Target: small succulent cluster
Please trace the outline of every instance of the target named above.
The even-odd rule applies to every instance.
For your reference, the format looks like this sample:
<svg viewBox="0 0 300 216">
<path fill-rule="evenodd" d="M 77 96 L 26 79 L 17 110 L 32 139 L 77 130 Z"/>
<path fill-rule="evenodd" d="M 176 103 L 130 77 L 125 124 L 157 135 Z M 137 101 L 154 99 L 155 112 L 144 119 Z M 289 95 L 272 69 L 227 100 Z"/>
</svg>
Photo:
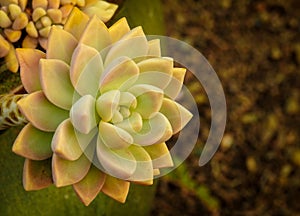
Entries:
<svg viewBox="0 0 300 216">
<path fill-rule="evenodd" d="M 52 25 L 54 25 L 62 28 L 74 7 L 78 8 L 88 15 L 91 16 L 96 14 L 101 20 L 105 22 L 109 20 L 117 9 L 117 5 L 100 0 L 33 0 L 29 3 L 25 0 L 0 0 L 0 58 L 5 58 L 6 64 L 8 69 L 13 72 L 17 72 L 19 65 L 15 53 L 15 48 L 14 50 L 15 43 L 20 42 L 21 47 L 26 48 L 36 48 L 39 44 L 43 49 L 47 49 L 47 39 Z"/>
<path fill-rule="evenodd" d="M 63 29 L 55 26 L 51 27 L 46 53 L 35 49 L 23 48 L 17 50 L 22 82 L 26 90 L 29 94 L 18 102 L 19 108 L 29 122 L 20 133 L 13 146 L 13 151 L 26 158 L 23 173 L 23 185 L 26 190 L 37 190 L 48 186 L 53 183 L 58 187 L 72 185 L 76 193 L 85 205 L 89 205 L 100 191 L 120 202 L 125 202 L 129 189 L 130 182 L 148 185 L 152 185 L 154 176 L 159 174 L 161 168 L 173 166 L 172 158 L 165 142 L 174 134 L 179 132 L 192 118 L 192 114 L 175 100 L 181 89 L 186 69 L 174 67 L 173 59 L 161 56 L 160 41 L 156 39 L 148 41 L 141 27 L 130 29 L 126 19 L 122 18 L 109 28 L 96 16 L 89 18 L 86 14 L 75 8 L 66 22 Z"/>
</svg>

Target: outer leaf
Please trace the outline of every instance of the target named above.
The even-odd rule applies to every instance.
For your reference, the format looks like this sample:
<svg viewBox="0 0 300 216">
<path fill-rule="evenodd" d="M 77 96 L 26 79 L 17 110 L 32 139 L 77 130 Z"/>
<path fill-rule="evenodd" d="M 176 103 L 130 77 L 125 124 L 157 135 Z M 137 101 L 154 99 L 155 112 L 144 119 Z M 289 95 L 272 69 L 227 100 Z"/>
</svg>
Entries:
<svg viewBox="0 0 300 216">
<path fill-rule="evenodd" d="M 165 115 L 168 119 L 172 126 L 173 132 L 173 134 L 177 133 L 189 122 L 193 115 L 185 108 L 181 105 L 177 103 L 176 102 L 166 98 L 164 98 L 162 106 L 160 112 Z"/>
<path fill-rule="evenodd" d="M 127 88 L 133 84 L 136 80 L 139 72 L 139 70 L 135 62 L 128 58 L 123 56 L 116 59 L 107 68 L 106 67 L 100 83 L 100 92 L 103 93 L 108 92 L 106 91 L 118 89 L 123 90 Z"/>
<path fill-rule="evenodd" d="M 184 68 L 174 68 L 173 71 L 173 77 L 166 88 L 164 90 L 165 95 L 172 99 L 174 99 L 177 97 L 181 90 L 183 83 L 186 71 L 186 69 Z"/>
<path fill-rule="evenodd" d="M 97 156 L 99 161 L 105 170 L 107 174 L 114 176 L 118 178 L 125 179 L 129 178 L 134 172 L 136 168 L 136 162 L 134 157 L 130 152 L 128 149 L 113 150 L 108 148 L 103 142 L 103 141 L 100 135 L 97 140 Z"/>
<path fill-rule="evenodd" d="M 69 185 L 74 184 L 80 181 L 85 177 L 89 170 L 91 163 L 84 154 L 77 160 L 75 161 L 71 161 L 65 160 L 59 157 L 58 155 L 54 154 L 52 160 L 52 168 L 53 178 L 54 184 L 58 187 L 66 186 Z"/>
<path fill-rule="evenodd" d="M 26 91 L 29 93 L 36 91 L 41 90 L 41 86 L 39 76 L 39 60 L 46 57 L 45 53 L 35 49 L 31 49 L 23 48 L 21 49 L 16 49 L 16 52 L 20 66 L 20 75 L 22 82 L 23 85 Z"/>
<path fill-rule="evenodd" d="M 67 119 L 61 123 L 55 132 L 52 142 L 52 149 L 55 154 L 64 159 L 73 161 L 78 159 L 82 154 L 89 142 L 80 142 L 79 137 L 77 136 L 82 135 L 78 132 L 76 132 L 70 120 L 71 119 Z"/>
<path fill-rule="evenodd" d="M 73 187 L 76 193 L 83 203 L 87 206 L 93 201 L 101 190 L 105 182 L 106 176 L 106 175 L 97 168 L 93 166 L 92 165 L 87 175 L 79 182 L 75 184 L 73 184 Z"/>
<path fill-rule="evenodd" d="M 104 65 L 106 66 L 111 63 L 114 59 L 124 56 L 128 57 L 134 60 L 136 58 L 143 57 L 147 56 L 148 50 L 148 42 L 141 27 L 136 27 L 122 37 L 118 42 L 114 43 L 113 47 L 111 48 L 106 57 Z"/>
<path fill-rule="evenodd" d="M 51 132 L 55 131 L 57 127 L 63 120 L 67 119 L 69 115 L 68 112 L 55 106 L 47 100 L 42 91 L 38 91 L 30 94 L 24 98 L 23 98 L 18 102 L 18 106 L 21 111 L 26 118 L 35 127 L 43 131 L 50 132 Z"/>
<path fill-rule="evenodd" d="M 53 136 L 53 133 L 49 133 L 41 131 L 33 127 L 32 124 L 28 123 L 22 130 L 19 134 L 15 141 L 13 146 L 12 149 L 13 152 L 26 158 L 33 160 L 44 160 L 51 157 L 52 155 L 51 145 L 51 141 Z"/>
<path fill-rule="evenodd" d="M 80 40 L 80 38 L 89 20 L 89 17 L 79 9 L 76 7 L 74 7 L 66 22 L 63 29 L 69 32 L 78 40 Z"/>
<path fill-rule="evenodd" d="M 142 184 L 148 185 L 152 185 L 153 183 L 153 169 L 152 162 L 151 158 L 147 152 L 144 148 L 136 145 L 133 145 L 129 147 L 130 152 L 132 153 L 135 158 L 137 162 L 137 167 L 133 175 L 128 178 L 128 180 L 138 182 Z"/>
<path fill-rule="evenodd" d="M 155 39 L 153 40 L 152 40 L 148 42 L 149 48 L 147 55 L 147 56 L 156 57 L 161 57 L 161 52 L 160 41 L 159 39 Z"/>
<path fill-rule="evenodd" d="M 51 185 L 52 184 L 51 169 L 51 161 L 50 159 L 41 161 L 36 161 L 28 159 L 25 159 L 24 167 L 23 172 L 23 185 L 25 190 L 30 191 L 35 190 L 39 190 L 47 187 Z"/>
<path fill-rule="evenodd" d="M 135 84 L 147 84 L 155 86 L 161 89 L 163 89 L 167 86 L 170 81 L 172 77 L 173 69 L 173 59 L 169 58 L 152 58 L 141 61 L 137 64 L 140 70 L 140 75 L 138 79 Z"/>
<path fill-rule="evenodd" d="M 70 64 L 71 57 L 74 50 L 77 45 L 77 41 L 75 37 L 67 31 L 55 26 L 52 26 L 51 31 L 49 35 L 48 40 L 47 59 L 58 59 Z"/>
<path fill-rule="evenodd" d="M 113 176 L 107 176 L 106 179 L 105 183 L 102 188 L 102 192 L 114 199 L 122 203 L 125 203 L 127 195 L 128 195 L 130 183 L 126 181 L 112 177 Z"/>
<path fill-rule="evenodd" d="M 70 110 L 72 103 L 74 93 L 74 89 L 71 83 L 69 75 L 69 66 L 64 62 L 60 60 L 54 59 L 42 59 L 40 62 L 40 78 L 44 94 L 46 95 L 47 99 L 57 106 L 63 109 Z"/>
<path fill-rule="evenodd" d="M 103 71 L 103 66 L 102 59 L 98 51 L 93 48 L 83 44 L 79 44 L 77 48 L 74 51 L 71 62 L 71 66 L 70 73 L 71 81 L 76 90 L 82 95 L 90 94 L 91 95 L 96 96 L 98 91 L 100 78 Z"/>
<path fill-rule="evenodd" d="M 120 38 L 130 31 L 130 28 L 127 21 L 125 17 L 123 17 L 116 22 L 108 29 L 109 31 L 110 36 L 112 41 L 112 43 L 114 43 L 119 40 L 120 40 Z"/>
<path fill-rule="evenodd" d="M 86 45 L 94 48 L 99 52 L 103 51 L 104 48 L 108 47 L 111 43 L 110 35 L 106 26 L 98 17 L 94 15 L 90 20 L 87 25 L 80 39 L 80 43 L 82 43 Z"/>
<path fill-rule="evenodd" d="M 156 169 L 162 168 L 171 167 L 174 165 L 169 151 L 167 145 L 164 143 L 161 143 L 152 145 L 148 146 L 145 146 L 144 148 L 148 153 L 152 159 L 153 164 L 153 168 Z"/>
<path fill-rule="evenodd" d="M 118 7 L 118 5 L 114 4 L 104 1 L 95 1 L 95 3 L 93 4 L 87 4 L 85 8 L 83 9 L 84 13 L 91 17 L 91 16 L 96 15 L 104 22 L 107 22 L 113 15 L 117 9 Z"/>
</svg>

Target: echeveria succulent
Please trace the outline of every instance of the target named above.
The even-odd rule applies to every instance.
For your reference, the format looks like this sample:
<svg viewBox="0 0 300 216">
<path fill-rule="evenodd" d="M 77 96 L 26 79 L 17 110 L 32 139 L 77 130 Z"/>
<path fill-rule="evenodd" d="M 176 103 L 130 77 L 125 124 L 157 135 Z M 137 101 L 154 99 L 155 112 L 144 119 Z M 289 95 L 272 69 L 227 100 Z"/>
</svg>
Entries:
<svg viewBox="0 0 300 216">
<path fill-rule="evenodd" d="M 100 0 L 34 0 L 29 4 L 27 4 L 27 0 L 0 0 L 0 58 L 5 57 L 6 64 L 8 69 L 13 72 L 17 72 L 19 66 L 16 58 L 14 46 L 16 42 L 22 41 L 21 47 L 26 48 L 36 48 L 39 44 L 43 49 L 47 49 L 47 39 L 52 25 L 54 25 L 62 28 L 74 7 L 78 8 L 89 16 L 97 15 L 104 22 L 108 21 L 113 15 L 117 8 L 117 5 Z"/>
<path fill-rule="evenodd" d="M 48 41 L 48 48 L 46 53 L 33 49 L 17 49 L 17 54 L 20 64 L 21 79 L 25 88 L 29 94 L 18 102 L 19 108 L 29 122 L 20 133 L 13 146 L 13 151 L 26 158 L 24 167 L 23 182 L 25 190 L 35 190 L 43 188 L 53 183 L 58 187 L 72 185 L 77 194 L 86 206 L 97 196 L 100 191 L 121 202 L 125 202 L 129 188 L 130 182 L 151 185 L 155 175 L 159 174 L 159 169 L 173 166 L 172 158 L 165 142 L 174 134 L 178 132 L 188 123 L 192 116 L 190 112 L 179 104 L 175 100 L 181 89 L 186 69 L 174 67 L 173 59 L 166 57 L 161 57 L 160 40 L 154 40 L 148 41 L 141 27 L 136 27 L 131 30 L 125 18 L 121 19 L 109 28 L 95 15 L 91 18 L 75 8 L 62 29 L 54 26 L 51 30 Z"/>
</svg>

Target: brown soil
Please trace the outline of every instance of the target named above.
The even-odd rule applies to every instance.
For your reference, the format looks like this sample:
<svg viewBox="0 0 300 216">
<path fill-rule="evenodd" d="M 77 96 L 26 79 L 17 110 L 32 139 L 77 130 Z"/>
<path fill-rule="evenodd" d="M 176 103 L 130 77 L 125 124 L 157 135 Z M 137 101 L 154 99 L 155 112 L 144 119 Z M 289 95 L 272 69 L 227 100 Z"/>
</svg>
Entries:
<svg viewBox="0 0 300 216">
<path fill-rule="evenodd" d="M 201 119 L 201 133 L 198 144 L 183 166 L 173 173 L 160 179 L 154 207 L 151 215 L 300 215 L 300 135 L 300 89 L 300 3 L 296 0 L 285 1 L 277 0 L 243 0 L 239 1 L 225 0 L 216 1 L 176 0 L 163 1 L 168 35 L 185 41 L 197 48 L 209 61 L 217 73 L 222 83 L 226 97 L 228 113 L 226 132 L 220 147 L 218 151 L 210 162 L 203 167 L 198 167 L 198 161 L 201 150 L 206 140 L 210 125 L 210 108 L 203 90 L 199 87 L 197 93 L 204 95 L 198 100 Z M 187 79 L 187 86 L 196 81 L 192 79 Z"/>
</svg>

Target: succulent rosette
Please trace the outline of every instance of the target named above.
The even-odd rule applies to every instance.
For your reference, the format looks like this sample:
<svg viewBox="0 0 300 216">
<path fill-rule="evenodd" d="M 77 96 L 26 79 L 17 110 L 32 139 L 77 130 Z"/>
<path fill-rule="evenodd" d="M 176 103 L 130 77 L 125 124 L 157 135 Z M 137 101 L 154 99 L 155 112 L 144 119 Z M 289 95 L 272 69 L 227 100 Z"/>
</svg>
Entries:
<svg viewBox="0 0 300 216">
<path fill-rule="evenodd" d="M 13 72 L 17 72 L 19 67 L 15 52 L 15 45 L 25 48 L 36 48 L 39 44 L 43 49 L 47 49 L 47 41 L 51 26 L 55 25 L 62 28 L 74 7 L 78 8 L 89 16 L 97 15 L 102 21 L 107 22 L 114 14 L 118 6 L 115 4 L 100 0 L 33 0 L 28 4 L 28 0 L 0 0 L 0 58 L 5 58 L 7 69 Z M 20 45 L 15 43 L 20 42 Z"/>
<path fill-rule="evenodd" d="M 29 94 L 18 102 L 19 108 L 29 122 L 21 131 L 13 146 L 13 151 L 26 158 L 23 173 L 23 185 L 26 190 L 37 190 L 48 186 L 53 183 L 58 187 L 72 185 L 75 191 L 85 205 L 89 204 L 97 195 L 100 191 L 121 202 L 125 202 L 129 188 L 130 182 L 151 185 L 155 176 L 159 174 L 161 168 L 172 167 L 173 163 L 170 153 L 165 142 L 174 134 L 179 132 L 192 118 L 192 114 L 175 100 L 181 89 L 186 69 L 174 67 L 173 59 L 161 56 L 160 41 L 156 39 L 148 41 L 141 27 L 136 27 L 131 30 L 125 18 L 121 19 L 109 28 L 96 16 L 90 18 L 79 10 L 74 8 L 63 29 L 52 27 L 49 37 L 48 46 L 46 53 L 33 49 L 17 49 L 17 54 L 20 64 L 21 79 L 25 88 Z"/>
</svg>

